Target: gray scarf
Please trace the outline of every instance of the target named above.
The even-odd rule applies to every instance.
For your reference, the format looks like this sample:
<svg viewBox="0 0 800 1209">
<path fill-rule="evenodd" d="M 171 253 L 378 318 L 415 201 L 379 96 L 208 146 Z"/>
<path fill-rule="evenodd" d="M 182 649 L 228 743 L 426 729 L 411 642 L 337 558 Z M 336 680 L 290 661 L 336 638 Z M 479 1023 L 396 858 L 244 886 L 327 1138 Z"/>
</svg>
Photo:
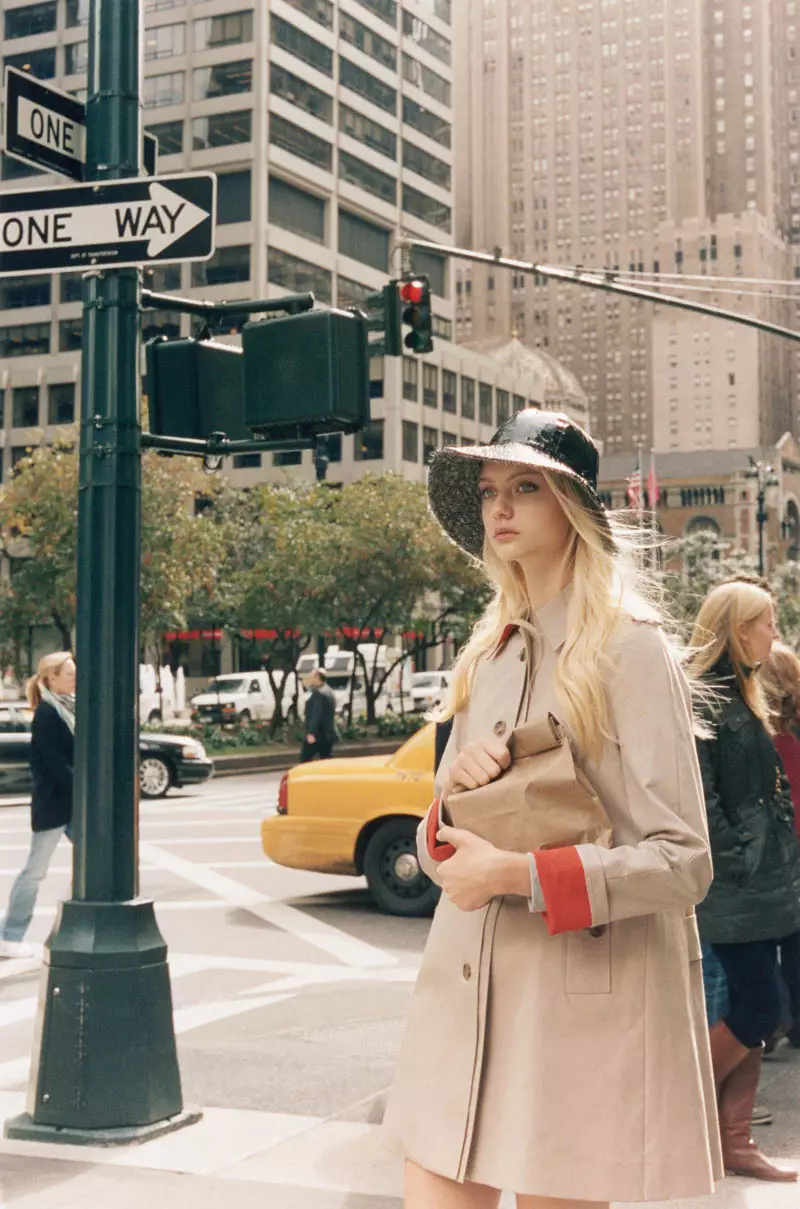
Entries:
<svg viewBox="0 0 800 1209">
<path fill-rule="evenodd" d="M 55 694 L 41 684 L 40 689 L 41 698 L 55 709 L 72 734 L 75 730 L 75 696 L 71 694 Z"/>
</svg>

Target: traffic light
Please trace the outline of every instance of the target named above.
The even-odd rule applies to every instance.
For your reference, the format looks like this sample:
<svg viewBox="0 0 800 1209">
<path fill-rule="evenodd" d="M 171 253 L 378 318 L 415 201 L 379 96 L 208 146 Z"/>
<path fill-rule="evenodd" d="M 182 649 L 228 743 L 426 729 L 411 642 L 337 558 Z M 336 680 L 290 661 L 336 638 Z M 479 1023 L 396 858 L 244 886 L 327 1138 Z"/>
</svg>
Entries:
<svg viewBox="0 0 800 1209">
<path fill-rule="evenodd" d="M 351 312 L 321 309 L 267 321 L 247 323 L 243 329 L 241 349 L 209 340 L 157 338 L 146 345 L 147 385 L 151 434 L 205 440 L 215 433 L 224 433 L 231 440 L 252 440 L 254 433 L 266 440 L 289 440 L 336 432 L 355 432 L 370 420 L 367 327 L 365 317 Z"/>
<path fill-rule="evenodd" d="M 411 331 L 405 335 L 404 347 L 417 354 L 433 352 L 431 290 L 428 277 L 421 277 L 405 280 L 400 285 L 400 297 L 404 308 L 402 312 L 402 324 L 411 326 Z"/>
<path fill-rule="evenodd" d="M 390 281 L 381 291 L 366 297 L 360 307 L 366 315 L 367 328 L 370 333 L 378 333 L 380 338 L 368 344 L 370 357 L 385 356 L 401 356 L 402 350 L 400 304 L 397 281 Z"/>
</svg>

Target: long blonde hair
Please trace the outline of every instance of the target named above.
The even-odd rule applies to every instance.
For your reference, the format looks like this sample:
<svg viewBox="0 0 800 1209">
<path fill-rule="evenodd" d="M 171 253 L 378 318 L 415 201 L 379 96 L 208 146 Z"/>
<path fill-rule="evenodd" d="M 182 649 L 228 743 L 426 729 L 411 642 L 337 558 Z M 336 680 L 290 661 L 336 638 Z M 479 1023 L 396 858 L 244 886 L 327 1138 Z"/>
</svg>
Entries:
<svg viewBox="0 0 800 1209">
<path fill-rule="evenodd" d="M 541 472 L 573 528 L 564 564 L 572 573 L 565 642 L 557 660 L 554 681 L 580 748 L 592 760 L 598 760 L 610 731 L 605 687 L 614 668 L 606 652 L 607 643 L 624 614 L 659 623 L 663 618 L 645 574 L 636 567 L 635 551 L 642 543 L 641 534 L 608 514 L 616 551 L 610 548 L 607 533 L 595 513 L 586 506 L 579 487 L 568 476 L 549 471 Z M 519 563 L 506 564 L 495 556 L 487 539 L 484 544 L 483 566 L 488 579 L 496 586 L 494 596 L 454 665 L 450 699 L 435 716 L 441 722 L 451 717 L 468 703 L 477 663 L 498 644 L 508 623 L 532 623 L 534 619 Z"/>
<path fill-rule="evenodd" d="M 764 687 L 773 730 L 778 733 L 796 733 L 800 725 L 800 659 L 792 649 L 783 643 L 776 641 L 773 645 L 770 657 L 764 661 L 759 669 L 759 677 Z"/>
<path fill-rule="evenodd" d="M 41 687 L 49 688 L 53 678 L 58 676 L 67 662 L 75 659 L 71 651 L 60 651 L 51 653 L 42 657 L 39 662 L 36 674 L 28 680 L 26 687 L 26 697 L 30 706 L 35 709 L 41 702 L 42 698 Z"/>
<path fill-rule="evenodd" d="M 741 638 L 741 627 L 759 617 L 773 603 L 770 594 L 761 587 L 743 581 L 729 581 L 718 585 L 709 592 L 700 607 L 689 643 L 692 674 L 699 677 L 711 672 L 726 655 L 730 660 L 740 693 L 748 706 L 767 728 L 771 729 L 768 707 L 762 683 L 756 674 L 747 674 L 748 660 Z"/>
</svg>

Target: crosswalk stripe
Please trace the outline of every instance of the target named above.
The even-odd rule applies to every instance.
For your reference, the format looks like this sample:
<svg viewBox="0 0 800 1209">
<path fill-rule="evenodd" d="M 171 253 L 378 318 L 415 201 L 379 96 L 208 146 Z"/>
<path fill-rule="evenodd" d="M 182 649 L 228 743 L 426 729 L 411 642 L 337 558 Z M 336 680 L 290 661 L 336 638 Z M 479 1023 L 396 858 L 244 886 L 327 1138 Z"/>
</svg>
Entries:
<svg viewBox="0 0 800 1209">
<path fill-rule="evenodd" d="M 162 863 L 164 868 L 226 900 L 242 905 L 242 895 L 246 899 L 247 909 L 264 920 L 336 957 L 349 965 L 372 967 L 396 964 L 396 959 L 384 951 L 281 902 L 276 901 L 224 875 L 198 865 L 154 845 L 145 843 L 140 846 L 140 851 L 151 863 Z"/>
</svg>

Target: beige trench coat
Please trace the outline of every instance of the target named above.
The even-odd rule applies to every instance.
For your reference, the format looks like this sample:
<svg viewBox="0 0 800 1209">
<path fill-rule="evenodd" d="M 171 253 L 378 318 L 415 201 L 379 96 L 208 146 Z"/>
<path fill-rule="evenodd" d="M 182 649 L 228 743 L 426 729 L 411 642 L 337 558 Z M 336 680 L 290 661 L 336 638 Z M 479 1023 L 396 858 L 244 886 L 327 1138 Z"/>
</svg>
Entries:
<svg viewBox="0 0 800 1209">
<path fill-rule="evenodd" d="M 388 1140 L 419 1165 L 456 1181 L 469 1180 L 518 1193 L 606 1202 L 657 1200 L 708 1194 L 722 1171 L 694 905 L 704 897 L 712 877 L 701 783 L 692 731 L 688 685 L 658 628 L 625 619 L 611 645 L 616 671 L 608 690 L 613 734 L 596 766 L 575 756 L 598 793 L 614 826 L 612 850 L 586 845 L 573 850 L 582 885 L 565 886 L 568 898 L 583 893 L 591 916 L 579 930 L 550 932 L 558 922 L 530 912 L 526 898 L 498 897 L 482 910 L 464 913 L 442 895 L 427 942 L 385 1122 Z M 465 742 L 513 727 L 526 669 L 523 637 L 516 632 L 477 669 L 469 706 L 458 713 L 436 782 Z M 568 589 L 536 615 L 541 644 L 528 719 L 549 711 L 563 717 L 552 681 L 556 658 L 565 638 Z M 428 875 L 438 879 L 438 866 L 427 851 L 424 822 L 419 833 L 420 859 Z"/>
</svg>

